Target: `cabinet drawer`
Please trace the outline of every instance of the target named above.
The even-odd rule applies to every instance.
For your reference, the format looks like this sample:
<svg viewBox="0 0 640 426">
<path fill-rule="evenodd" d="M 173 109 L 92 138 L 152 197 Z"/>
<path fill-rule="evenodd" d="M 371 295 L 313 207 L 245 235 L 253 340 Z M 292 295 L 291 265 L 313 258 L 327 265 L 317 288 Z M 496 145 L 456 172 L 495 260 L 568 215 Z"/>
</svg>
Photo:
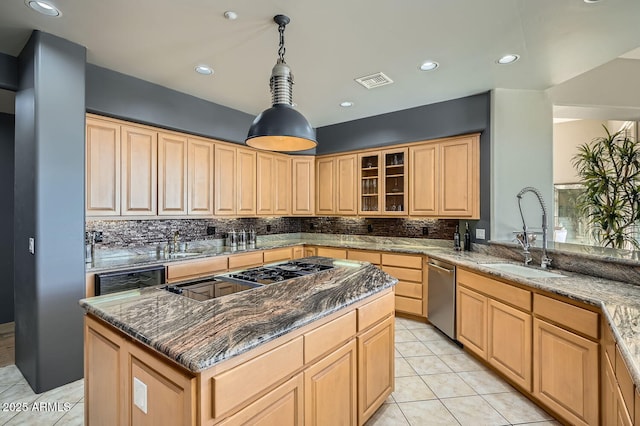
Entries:
<svg viewBox="0 0 640 426">
<path fill-rule="evenodd" d="M 357 330 L 360 331 L 364 330 L 377 322 L 381 319 L 389 315 L 393 314 L 395 307 L 394 293 L 390 291 L 385 295 L 357 309 Z"/>
<path fill-rule="evenodd" d="M 399 281 L 395 288 L 396 295 L 408 297 L 416 299 L 422 299 L 423 295 L 423 288 L 422 284 L 415 283 L 402 281 Z"/>
<path fill-rule="evenodd" d="M 230 270 L 253 266 L 262 265 L 263 263 L 263 251 L 254 252 L 243 254 L 234 255 L 229 257 L 229 268 Z"/>
<path fill-rule="evenodd" d="M 375 265 L 379 265 L 381 262 L 381 257 L 380 253 L 363 251 L 357 250 L 349 250 L 347 254 L 347 258 L 353 260 L 364 261 L 369 262 Z"/>
<path fill-rule="evenodd" d="M 397 267 L 383 266 L 381 269 L 399 280 L 420 283 L 422 282 L 422 270 L 408 269 Z"/>
<path fill-rule="evenodd" d="M 354 310 L 304 335 L 304 359 L 305 363 L 309 362 L 332 349 L 337 347 L 356 335 L 356 311 Z"/>
<path fill-rule="evenodd" d="M 498 300 L 505 302 L 527 311 L 531 311 L 531 292 L 493 279 L 464 270 L 459 268 L 457 272 L 457 283 L 461 284 Z"/>
<path fill-rule="evenodd" d="M 213 378 L 213 407 L 214 419 L 225 414 L 235 407 L 266 389 L 294 372 L 303 366 L 303 338 L 299 337 L 279 347 L 256 358 L 250 360 L 232 369 Z"/>
<path fill-rule="evenodd" d="M 409 298 L 401 296 L 395 296 L 396 311 L 408 313 L 417 315 L 422 316 L 423 314 L 422 309 L 423 305 L 422 300 Z"/>
<path fill-rule="evenodd" d="M 598 314 L 594 312 L 538 294 L 534 294 L 534 313 L 538 316 L 544 317 L 563 326 L 584 334 L 594 339 L 598 339 Z"/>
<path fill-rule="evenodd" d="M 341 259 L 347 259 L 347 249 L 342 249 L 323 247 L 317 247 L 316 251 L 316 255 L 325 257 Z"/>
<path fill-rule="evenodd" d="M 405 268 L 422 269 L 423 265 L 423 260 L 422 256 L 393 254 L 387 253 L 382 253 L 381 259 L 382 265 L 402 267 Z"/>
<path fill-rule="evenodd" d="M 264 263 L 276 262 L 281 261 L 288 260 L 292 259 L 292 248 L 290 247 L 283 248 L 264 251 Z"/>
<path fill-rule="evenodd" d="M 622 358 L 619 348 L 616 346 L 615 374 L 625 405 L 632 414 L 634 410 L 634 385 L 628 369 L 625 362 Z"/>
<path fill-rule="evenodd" d="M 171 282 L 186 278 L 211 274 L 222 271 L 226 271 L 228 258 L 225 255 L 220 257 L 215 257 L 204 260 L 167 265 L 167 281 Z"/>
</svg>

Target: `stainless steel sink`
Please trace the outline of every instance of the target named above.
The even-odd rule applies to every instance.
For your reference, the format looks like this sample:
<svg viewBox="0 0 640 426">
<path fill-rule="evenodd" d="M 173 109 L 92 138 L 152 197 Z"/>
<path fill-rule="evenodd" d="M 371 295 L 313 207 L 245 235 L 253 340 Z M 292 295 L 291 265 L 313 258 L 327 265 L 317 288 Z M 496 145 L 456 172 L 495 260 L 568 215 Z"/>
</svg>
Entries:
<svg viewBox="0 0 640 426">
<path fill-rule="evenodd" d="M 565 277 L 565 275 L 540 269 L 537 269 L 527 266 L 509 263 L 480 263 L 482 266 L 502 272 L 528 278 L 558 278 Z"/>
</svg>

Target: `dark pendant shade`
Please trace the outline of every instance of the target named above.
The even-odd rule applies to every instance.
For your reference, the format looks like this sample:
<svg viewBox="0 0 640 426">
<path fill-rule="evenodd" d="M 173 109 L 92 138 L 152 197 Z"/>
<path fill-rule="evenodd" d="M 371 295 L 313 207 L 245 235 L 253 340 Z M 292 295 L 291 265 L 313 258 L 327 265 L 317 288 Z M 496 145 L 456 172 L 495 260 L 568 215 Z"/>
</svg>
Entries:
<svg viewBox="0 0 640 426">
<path fill-rule="evenodd" d="M 316 133 L 304 116 L 297 111 L 292 106 L 285 104 L 276 104 L 264 111 L 256 117 L 249 130 L 246 142 L 246 144 L 252 147 L 265 150 L 288 152 L 305 150 L 313 148 L 317 145 L 316 137 Z"/>
</svg>

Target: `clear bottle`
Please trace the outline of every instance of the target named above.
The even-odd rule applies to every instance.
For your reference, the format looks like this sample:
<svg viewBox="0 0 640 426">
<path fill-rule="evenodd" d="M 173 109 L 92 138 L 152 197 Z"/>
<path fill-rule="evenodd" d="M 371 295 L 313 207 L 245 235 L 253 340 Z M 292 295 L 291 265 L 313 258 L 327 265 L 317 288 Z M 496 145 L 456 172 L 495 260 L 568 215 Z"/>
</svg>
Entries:
<svg viewBox="0 0 640 426">
<path fill-rule="evenodd" d="M 460 238 L 459 227 L 457 224 L 456 226 L 453 238 L 454 240 L 454 250 L 456 251 L 460 251 L 461 249 L 460 242 Z"/>
</svg>

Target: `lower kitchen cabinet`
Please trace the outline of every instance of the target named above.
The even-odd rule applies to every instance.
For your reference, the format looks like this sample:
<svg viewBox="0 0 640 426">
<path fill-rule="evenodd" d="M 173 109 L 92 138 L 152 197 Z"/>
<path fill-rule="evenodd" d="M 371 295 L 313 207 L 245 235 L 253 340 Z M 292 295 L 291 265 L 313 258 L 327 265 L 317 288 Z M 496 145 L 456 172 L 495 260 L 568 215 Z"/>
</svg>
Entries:
<svg viewBox="0 0 640 426">
<path fill-rule="evenodd" d="M 304 372 L 305 390 L 305 426 L 357 425 L 357 353 L 356 340 L 352 339 L 342 347 L 310 367 Z"/>
<path fill-rule="evenodd" d="M 468 350 L 476 354 L 486 360 L 487 348 L 487 297 L 465 287 L 458 285 L 457 290 L 457 309 L 456 307 L 457 338 L 464 346 Z"/>
<path fill-rule="evenodd" d="M 598 424 L 599 415 L 598 404 L 598 344 L 571 332 L 542 320 L 534 317 L 533 324 L 533 335 L 534 339 L 533 350 L 533 395 L 572 424 L 581 425 L 593 425 Z"/>
<path fill-rule="evenodd" d="M 326 247 L 316 247 L 316 255 L 319 256 L 334 258 L 341 259 L 347 259 L 347 249 L 342 249 Z"/>
<path fill-rule="evenodd" d="M 242 426 L 246 425 L 265 426 L 270 426 L 274 425 L 283 426 L 296 426 L 304 424 L 304 383 L 303 374 L 300 373 L 232 416 L 220 423 L 220 425 L 229 426 Z"/>
<path fill-rule="evenodd" d="M 420 255 L 393 254 L 384 251 L 381 255 L 382 270 L 398 279 L 398 283 L 395 290 L 396 294 L 396 311 L 426 318 L 427 296 L 426 272 L 424 270 L 424 257 Z"/>
<path fill-rule="evenodd" d="M 358 424 L 364 424 L 394 390 L 394 319 L 391 317 L 367 331 L 357 338 L 358 348 L 358 390 L 359 394 L 358 407 Z"/>
</svg>

